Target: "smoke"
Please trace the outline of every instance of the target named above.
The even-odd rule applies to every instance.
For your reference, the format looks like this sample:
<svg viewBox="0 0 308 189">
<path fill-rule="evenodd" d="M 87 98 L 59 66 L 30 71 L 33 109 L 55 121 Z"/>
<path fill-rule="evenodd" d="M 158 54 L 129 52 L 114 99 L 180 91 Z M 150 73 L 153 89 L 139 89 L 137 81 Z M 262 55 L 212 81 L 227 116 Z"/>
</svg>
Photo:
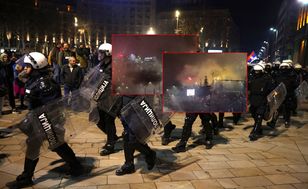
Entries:
<svg viewBox="0 0 308 189">
<path fill-rule="evenodd" d="M 203 82 L 206 76 L 208 78 L 207 79 L 210 84 L 215 80 L 245 80 L 246 75 L 246 71 L 245 64 L 242 64 L 241 61 L 236 61 L 231 59 L 229 60 L 222 61 L 221 59 L 213 58 L 207 58 L 197 62 L 193 64 L 188 63 L 184 65 L 183 69 L 180 73 L 176 75 L 176 80 L 181 82 L 184 85 L 198 84 L 203 83 Z"/>
<path fill-rule="evenodd" d="M 129 70 L 128 69 L 127 77 L 125 78 L 129 78 L 130 83 L 135 85 L 142 84 L 146 85 L 150 83 L 150 82 L 154 85 L 159 84 L 162 80 L 161 65 L 158 63 L 153 63 L 149 64 L 132 64 Z"/>
</svg>

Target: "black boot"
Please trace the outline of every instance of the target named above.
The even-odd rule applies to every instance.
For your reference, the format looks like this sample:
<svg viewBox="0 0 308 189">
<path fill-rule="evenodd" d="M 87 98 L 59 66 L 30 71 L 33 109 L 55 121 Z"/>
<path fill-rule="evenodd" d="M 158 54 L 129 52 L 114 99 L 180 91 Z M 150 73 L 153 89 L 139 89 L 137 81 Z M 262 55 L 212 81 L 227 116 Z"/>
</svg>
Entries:
<svg viewBox="0 0 308 189">
<path fill-rule="evenodd" d="M 81 175 L 84 173 L 84 169 L 83 167 L 77 159 L 74 152 L 73 151 L 68 145 L 69 144 L 65 143 L 55 149 L 54 151 L 67 163 L 69 164 L 70 168 L 69 174 L 74 177 L 76 177 Z"/>
<path fill-rule="evenodd" d="M 206 149 L 210 149 L 214 146 L 213 145 L 212 139 L 206 139 L 205 143 L 205 147 Z"/>
<path fill-rule="evenodd" d="M 33 178 L 35 168 L 39 159 L 33 160 L 26 158 L 25 160 L 24 169 L 23 173 L 21 175 L 17 176 L 16 180 L 12 182 L 6 184 L 7 187 L 12 188 L 22 188 L 31 186 L 34 184 L 32 180 L 32 176 Z"/>
<path fill-rule="evenodd" d="M 218 123 L 218 127 L 221 128 L 225 127 L 224 126 L 223 121 L 224 117 L 224 113 L 219 113 Z"/>
<path fill-rule="evenodd" d="M 117 169 L 115 174 L 118 176 L 121 176 L 127 174 L 131 174 L 135 172 L 135 169 L 134 164 L 126 164 L 125 162 L 125 164 L 120 167 L 122 168 Z"/>
<path fill-rule="evenodd" d="M 109 143 L 105 144 L 105 146 L 103 146 L 100 152 L 100 155 L 103 156 L 109 155 L 115 152 L 114 147 L 114 145 L 112 144 L 107 144 Z"/>
<path fill-rule="evenodd" d="M 278 112 L 275 112 L 272 117 L 271 121 L 269 122 L 267 122 L 267 126 L 272 127 L 270 128 L 275 129 L 277 120 L 278 120 L 279 114 Z"/>
<path fill-rule="evenodd" d="M 262 132 L 262 127 L 261 129 L 262 123 L 262 117 L 261 115 L 257 115 L 256 119 L 255 117 L 255 122 L 254 127 L 249 136 L 250 140 L 253 141 L 257 140 L 260 136 L 261 138 Z"/>
<path fill-rule="evenodd" d="M 138 142 L 135 145 L 136 149 L 141 152 L 141 153 L 145 155 L 145 162 L 146 160 L 148 170 L 152 170 L 155 165 L 156 161 L 156 152 L 151 149 L 147 144 L 142 144 Z"/>
<path fill-rule="evenodd" d="M 176 146 L 172 148 L 173 151 L 177 153 L 181 152 L 185 152 L 186 151 L 186 147 L 187 141 L 183 141 L 181 140 Z"/>
<path fill-rule="evenodd" d="M 125 134 L 124 137 L 124 149 L 125 163 L 121 168 L 117 169 L 115 174 L 118 176 L 121 176 L 126 174 L 130 174 L 135 172 L 134 161 L 134 154 L 135 148 L 134 144 L 130 143 L 129 142 L 129 138 L 128 134 Z"/>
<path fill-rule="evenodd" d="M 233 113 L 233 124 L 236 125 L 237 125 L 241 117 L 241 114 L 239 113 Z"/>
<path fill-rule="evenodd" d="M 213 146 L 213 141 L 212 143 L 213 137 L 213 129 L 211 124 L 209 123 L 207 123 L 205 127 L 206 133 L 205 131 L 206 138 L 205 143 L 206 149 L 211 149 Z"/>
<path fill-rule="evenodd" d="M 175 129 L 176 125 L 172 124 L 171 121 L 167 123 L 164 128 L 164 135 L 162 137 L 162 145 L 167 145 L 171 142 L 170 141 L 171 132 Z"/>
</svg>

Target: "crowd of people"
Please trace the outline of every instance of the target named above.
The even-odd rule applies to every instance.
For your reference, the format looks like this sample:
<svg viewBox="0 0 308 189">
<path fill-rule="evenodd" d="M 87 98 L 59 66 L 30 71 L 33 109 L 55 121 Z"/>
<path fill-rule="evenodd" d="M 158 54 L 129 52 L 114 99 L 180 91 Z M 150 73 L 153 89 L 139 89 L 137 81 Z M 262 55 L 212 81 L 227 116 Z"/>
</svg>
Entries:
<svg viewBox="0 0 308 189">
<path fill-rule="evenodd" d="M 63 50 L 59 43 L 52 51 L 47 58 L 42 53 L 36 52 L 29 53 L 18 59 L 11 57 L 6 54 L 0 56 L 1 85 L 2 105 L 4 96 L 8 96 L 12 112 L 16 111 L 15 99 L 17 93 L 21 99 L 27 97 L 29 113 L 62 97 L 61 87 L 63 83 L 64 95 L 68 95 L 79 88 L 84 79 L 94 72 L 88 70 L 89 66 L 88 55 L 82 46 L 75 53 L 69 50 L 68 44 L 63 44 Z M 121 98 L 114 98 L 115 102 L 110 103 L 112 107 L 106 108 L 106 99 L 101 94 L 105 91 L 110 91 L 107 96 L 111 96 L 111 90 L 104 90 L 111 84 L 112 72 L 111 66 L 112 58 L 112 44 L 104 43 L 98 47 L 98 63 L 94 68 L 104 79 L 103 83 L 99 83 L 94 91 L 93 97 L 99 117 L 97 127 L 108 136 L 99 154 L 103 156 L 115 153 L 115 145 L 120 137 L 116 133 L 115 119 L 119 117 L 124 129 L 122 134 L 125 163 L 114 173 L 119 176 L 135 172 L 134 159 L 134 153 L 136 149 L 144 155 L 148 170 L 152 170 L 156 162 L 156 152 L 147 145 L 146 136 L 150 136 L 159 121 L 160 117 L 156 115 L 154 110 L 146 100 L 136 96 L 121 96 Z M 267 125 L 274 129 L 279 115 L 283 115 L 284 122 L 286 127 L 291 126 L 291 115 L 296 114 L 296 96 L 295 91 L 302 82 L 307 81 L 307 74 L 301 67 L 289 60 L 285 60 L 281 63 L 273 65 L 262 61 L 257 64 L 249 66 L 248 87 L 249 96 L 250 112 L 254 120 L 254 125 L 249 137 L 251 141 L 255 141 L 262 136 L 262 122 L 270 108 L 268 104 L 267 96 L 281 83 L 285 86 L 287 93 L 280 107 L 276 110 Z M 33 137 L 34 132 L 28 130 L 31 125 L 26 119 L 19 125 L 19 129 L 28 136 L 26 142 L 27 146 L 24 169 L 14 182 L 7 183 L 9 188 L 21 188 L 33 185 L 32 179 L 39 157 L 39 150 L 44 139 L 49 142 L 49 148 L 60 156 L 70 167 L 68 175 L 74 177 L 79 176 L 85 173 L 84 167 L 77 159 L 73 150 L 64 140 L 64 121 L 54 124 L 48 117 L 47 111 L 37 117 L 43 126 L 50 125 L 55 132 L 46 133 L 46 138 Z M 204 143 L 206 149 L 211 149 L 215 143 L 213 135 L 219 135 L 219 129 L 224 127 L 223 120 L 224 114 L 220 112 L 218 119 L 216 113 L 186 113 L 181 138 L 175 147 L 171 148 L 176 153 L 187 151 L 186 145 L 192 133 L 192 126 L 199 115 L 202 123 L 202 128 L 199 133 L 204 136 Z M 162 145 L 168 145 L 171 140 L 173 131 L 176 126 L 170 121 L 163 126 L 164 133 L 162 137 Z M 233 123 L 237 124 L 240 119 L 240 113 L 234 113 Z M 61 111 L 54 111 L 52 116 L 60 116 Z M 140 120 L 140 115 L 148 116 Z M 25 103 L 19 106 L 26 108 Z M 139 108 L 130 108 L 133 106 L 139 106 Z"/>
<path fill-rule="evenodd" d="M 46 56 L 48 62 L 49 68 L 52 72 L 53 78 L 57 83 L 63 85 L 64 89 L 64 95 L 67 95 L 78 88 L 82 80 L 85 73 L 91 68 L 98 64 L 97 54 L 96 50 L 92 51 L 87 47 L 82 44 L 80 44 L 78 48 L 70 48 L 69 43 L 57 43 Z M 24 102 L 25 94 L 25 85 L 26 79 L 23 72 L 25 66 L 22 61 L 18 61 L 18 59 L 23 58 L 23 54 L 18 53 L 7 50 L 0 54 L 0 118 L 3 113 L 10 113 L 17 114 L 28 108 Z M 10 111 L 3 112 L 3 107 L 6 99 L 9 101 Z M 20 103 L 17 107 L 16 102 L 20 102 Z"/>
</svg>

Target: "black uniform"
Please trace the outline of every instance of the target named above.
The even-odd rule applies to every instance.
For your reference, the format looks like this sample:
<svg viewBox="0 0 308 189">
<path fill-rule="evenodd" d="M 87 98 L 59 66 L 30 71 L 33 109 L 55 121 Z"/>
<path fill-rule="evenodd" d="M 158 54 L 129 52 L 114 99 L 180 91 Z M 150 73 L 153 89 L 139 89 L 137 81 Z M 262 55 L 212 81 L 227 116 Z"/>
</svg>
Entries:
<svg viewBox="0 0 308 189">
<path fill-rule="evenodd" d="M 106 144 L 102 147 L 102 149 L 100 153 L 102 155 L 107 155 L 114 152 L 114 146 L 117 140 L 118 140 L 118 136 L 116 134 L 115 117 L 109 114 L 103 110 L 102 106 L 101 101 L 98 101 L 97 105 L 99 113 L 99 117 L 100 119 L 97 125 L 107 136 L 107 140 Z M 100 62 L 100 68 L 103 72 L 105 74 L 111 78 L 106 78 L 110 80 L 111 80 L 112 74 L 111 66 L 112 60 L 111 56 L 105 56 Z"/>
<path fill-rule="evenodd" d="M 295 109 L 297 104 L 295 93 L 295 89 L 298 87 L 299 83 L 299 79 L 295 71 L 291 69 L 280 69 L 276 74 L 274 80 L 275 78 L 275 80 L 277 86 L 281 82 L 285 84 L 287 90 L 287 94 L 285 99 L 283 103 L 281 105 L 278 111 L 279 113 L 283 115 L 284 120 L 286 128 L 287 127 L 289 127 L 290 123 L 291 111 Z M 278 113 L 276 116 L 274 116 L 270 124 L 273 128 L 274 127 L 279 115 Z"/>
<path fill-rule="evenodd" d="M 73 176 L 80 176 L 83 172 L 83 168 L 78 160 L 77 160 L 74 152 L 64 140 L 65 131 L 63 127 L 62 122 L 58 125 L 59 129 L 52 126 L 50 130 L 52 130 L 54 135 L 56 135 L 56 141 L 53 147 L 48 137 L 42 138 L 33 136 L 41 132 L 35 130 L 39 128 L 35 126 L 35 122 L 25 122 L 21 123 L 20 128 L 28 137 L 26 141 L 27 147 L 25 160 L 24 169 L 23 173 L 17 177 L 16 181 L 7 184 L 8 187 L 13 188 L 19 188 L 28 186 L 33 185 L 32 179 L 36 165 L 39 159 L 40 148 L 42 144 L 43 140 L 47 139 L 50 145 L 49 148 L 53 151 L 57 153 L 65 162 L 69 164 L 70 168 L 70 174 Z M 26 96 L 29 100 L 29 104 L 30 114 L 35 112 L 44 105 L 49 104 L 54 101 L 58 100 L 61 96 L 61 89 L 59 85 L 55 82 L 49 74 L 49 71 L 45 68 L 41 70 L 33 70 L 28 81 L 26 83 Z M 57 117 L 64 112 L 54 111 L 56 113 L 51 115 Z M 52 119 L 51 117 L 48 118 Z"/>
<path fill-rule="evenodd" d="M 199 115 L 201 119 L 202 123 L 202 124 L 205 128 L 206 141 L 205 142 L 206 148 L 208 149 L 212 148 L 213 144 L 212 145 L 213 135 L 213 127 L 215 127 L 215 123 L 217 126 L 217 116 L 216 118 L 216 122 L 211 120 L 214 120 L 213 119 L 213 115 L 210 113 L 186 113 L 186 115 L 182 133 L 181 139 L 179 143 L 174 147 L 171 149 L 174 150 L 176 152 L 182 152 L 186 151 L 186 145 L 188 140 L 191 135 L 192 131 L 192 126 L 194 122 L 198 116 Z M 210 119 L 212 123 L 212 124 L 209 123 Z"/>
<path fill-rule="evenodd" d="M 250 107 L 250 111 L 254 120 L 254 127 L 249 136 L 251 140 L 255 140 L 260 136 L 258 135 L 262 135 L 262 130 L 261 128 L 262 124 L 262 120 L 267 110 L 267 100 L 266 98 L 269 93 L 273 90 L 275 86 L 274 81 L 270 75 L 265 73 L 257 73 L 259 74 L 254 74 L 254 75 L 249 81 L 248 85 L 248 89 L 250 93 L 249 97 Z"/>
</svg>

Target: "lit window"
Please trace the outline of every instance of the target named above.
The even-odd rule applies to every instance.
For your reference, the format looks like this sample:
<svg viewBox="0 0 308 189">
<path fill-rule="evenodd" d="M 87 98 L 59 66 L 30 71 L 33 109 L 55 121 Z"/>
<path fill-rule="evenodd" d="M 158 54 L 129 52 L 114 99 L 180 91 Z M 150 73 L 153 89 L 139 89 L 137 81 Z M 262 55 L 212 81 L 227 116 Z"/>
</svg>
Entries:
<svg viewBox="0 0 308 189">
<path fill-rule="evenodd" d="M 71 10 L 71 5 L 67 5 L 67 11 L 70 12 Z"/>
<path fill-rule="evenodd" d="M 306 10 L 305 9 L 307 8 L 303 8 L 303 13 L 302 18 L 303 16 L 302 23 L 303 21 L 302 25 L 305 26 L 306 22 Z"/>
<path fill-rule="evenodd" d="M 38 5 L 38 0 L 35 0 L 35 3 L 34 4 L 36 8 Z"/>
</svg>

